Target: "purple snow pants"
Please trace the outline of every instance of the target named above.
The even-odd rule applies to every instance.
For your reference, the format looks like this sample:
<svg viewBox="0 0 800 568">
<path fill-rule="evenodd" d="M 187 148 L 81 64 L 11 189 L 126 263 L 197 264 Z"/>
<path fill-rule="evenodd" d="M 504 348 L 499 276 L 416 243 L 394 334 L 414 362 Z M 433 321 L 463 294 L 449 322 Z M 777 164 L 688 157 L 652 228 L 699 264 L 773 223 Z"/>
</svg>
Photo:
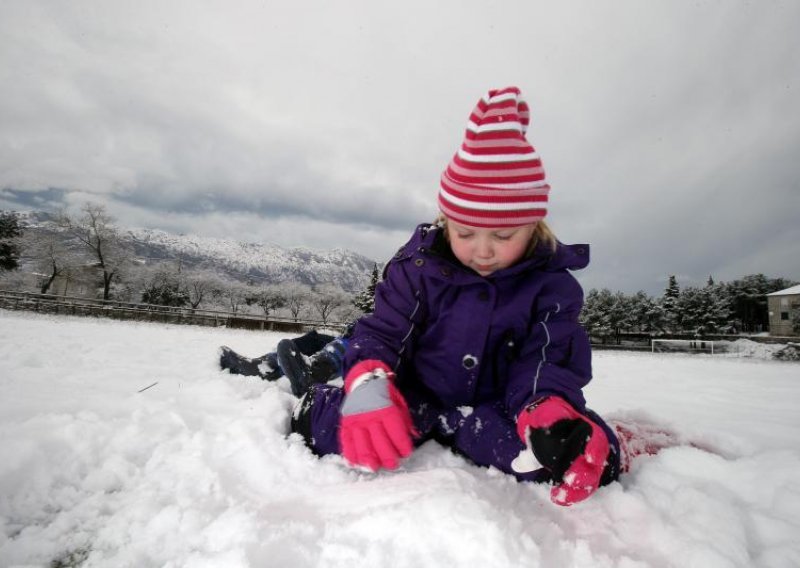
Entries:
<svg viewBox="0 0 800 568">
<path fill-rule="evenodd" d="M 436 408 L 429 401 L 415 400 L 413 393 L 407 393 L 406 398 L 414 424 L 420 436 L 416 441 L 416 446 L 433 439 L 480 466 L 492 467 L 514 476 L 521 481 L 545 482 L 550 480 L 549 472 L 543 469 L 525 473 L 513 471 L 511 464 L 525 449 L 516 432 L 516 425 L 505 413 L 502 403 L 495 401 L 469 408 L 443 410 Z M 344 389 L 326 384 L 315 384 L 304 398 L 303 405 L 310 414 L 305 421 L 308 432 L 301 432 L 314 453 L 321 456 L 340 453 L 338 434 L 341 406 L 344 396 Z M 619 463 L 618 441 L 609 427 L 592 411 L 587 414 L 600 425 L 606 432 L 611 442 L 610 466 L 613 472 L 609 481 L 616 479 Z"/>
</svg>

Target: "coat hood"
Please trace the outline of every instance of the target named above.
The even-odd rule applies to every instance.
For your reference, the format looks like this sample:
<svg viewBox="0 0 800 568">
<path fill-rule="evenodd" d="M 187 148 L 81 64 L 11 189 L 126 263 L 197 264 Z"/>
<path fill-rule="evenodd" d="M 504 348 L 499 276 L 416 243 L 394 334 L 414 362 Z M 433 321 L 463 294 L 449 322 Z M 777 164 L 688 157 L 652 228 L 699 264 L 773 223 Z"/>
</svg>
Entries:
<svg viewBox="0 0 800 568">
<path fill-rule="evenodd" d="M 395 254 L 395 259 L 418 257 L 417 264 L 432 276 L 438 275 L 448 279 L 455 277 L 469 281 L 484 278 L 458 261 L 444 237 L 444 230 L 440 226 L 428 224 L 419 224 L 410 240 Z M 533 269 L 549 272 L 564 270 L 578 270 L 586 267 L 590 259 L 590 248 L 588 244 L 565 244 L 558 242 L 555 252 L 545 245 L 539 245 L 532 256 L 508 268 L 493 273 L 485 279 L 496 280 L 515 275 Z"/>
</svg>

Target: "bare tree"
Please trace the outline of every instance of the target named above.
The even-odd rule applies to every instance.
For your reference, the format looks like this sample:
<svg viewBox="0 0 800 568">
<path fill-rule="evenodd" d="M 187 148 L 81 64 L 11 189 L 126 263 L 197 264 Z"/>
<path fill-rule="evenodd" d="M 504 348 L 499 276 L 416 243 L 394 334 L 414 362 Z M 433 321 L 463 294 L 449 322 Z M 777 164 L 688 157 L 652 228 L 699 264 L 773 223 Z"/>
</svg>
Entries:
<svg viewBox="0 0 800 568">
<path fill-rule="evenodd" d="M 338 287 L 331 285 L 326 285 L 316 288 L 311 299 L 311 304 L 314 310 L 321 318 L 323 325 L 327 325 L 328 319 L 331 315 L 333 311 L 347 303 L 349 300 L 345 293 Z"/>
<path fill-rule="evenodd" d="M 113 219 L 106 211 L 104 205 L 88 202 L 82 207 L 83 215 L 79 218 L 74 218 L 68 215 L 62 215 L 60 219 L 61 226 L 75 239 L 82 245 L 95 264 L 96 268 L 102 272 L 103 292 L 103 299 L 108 301 L 112 284 L 119 275 L 123 267 L 129 259 L 129 252 L 123 244 L 118 232 L 113 225 Z"/>
<path fill-rule="evenodd" d="M 252 294 L 252 290 L 247 286 L 239 282 L 232 281 L 224 284 L 224 286 L 219 292 L 220 296 L 225 300 L 227 306 L 232 313 L 236 314 L 239 310 L 246 302 L 247 298 Z"/>
<path fill-rule="evenodd" d="M 189 295 L 189 303 L 192 309 L 197 309 L 216 290 L 221 290 L 224 285 L 220 278 L 213 272 L 203 269 L 183 274 L 184 285 Z"/>
<path fill-rule="evenodd" d="M 41 277 L 38 284 L 42 294 L 48 293 L 56 278 L 60 277 L 68 282 L 72 280 L 77 269 L 81 262 L 78 254 L 69 244 L 63 234 L 53 230 L 38 228 L 27 228 L 20 239 L 20 246 L 24 260 L 31 263 L 32 267 Z"/>
<path fill-rule="evenodd" d="M 265 318 L 269 316 L 272 311 L 283 307 L 287 304 L 286 296 L 283 290 L 276 286 L 267 286 L 260 288 L 253 294 L 249 298 L 250 303 L 255 303 L 261 308 L 264 314 Z"/>
<path fill-rule="evenodd" d="M 352 322 L 358 319 L 364 315 L 363 311 L 354 306 L 355 298 L 354 296 L 348 299 L 343 306 L 342 306 L 333 313 L 340 321 L 347 322 Z"/>
<path fill-rule="evenodd" d="M 309 287 L 299 284 L 295 284 L 286 289 L 287 306 L 295 322 L 299 319 L 299 315 L 311 299 L 311 291 Z"/>
</svg>

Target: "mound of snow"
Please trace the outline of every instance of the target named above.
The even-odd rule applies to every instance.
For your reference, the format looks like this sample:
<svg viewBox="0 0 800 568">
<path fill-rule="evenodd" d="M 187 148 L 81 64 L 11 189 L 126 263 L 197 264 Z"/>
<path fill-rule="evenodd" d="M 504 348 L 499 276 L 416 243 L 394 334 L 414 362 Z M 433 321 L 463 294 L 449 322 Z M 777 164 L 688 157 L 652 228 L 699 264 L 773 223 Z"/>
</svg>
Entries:
<svg viewBox="0 0 800 568">
<path fill-rule="evenodd" d="M 721 341 L 715 342 L 715 351 L 724 355 L 738 357 L 743 357 L 763 359 L 769 359 L 773 358 L 775 353 L 786 347 L 786 344 L 773 344 L 756 342 L 745 338 L 741 338 L 734 341 Z"/>
<path fill-rule="evenodd" d="M 777 351 L 773 354 L 773 358 L 784 361 L 800 361 L 800 344 L 794 343 L 790 343 L 785 346 L 781 349 Z"/>
</svg>

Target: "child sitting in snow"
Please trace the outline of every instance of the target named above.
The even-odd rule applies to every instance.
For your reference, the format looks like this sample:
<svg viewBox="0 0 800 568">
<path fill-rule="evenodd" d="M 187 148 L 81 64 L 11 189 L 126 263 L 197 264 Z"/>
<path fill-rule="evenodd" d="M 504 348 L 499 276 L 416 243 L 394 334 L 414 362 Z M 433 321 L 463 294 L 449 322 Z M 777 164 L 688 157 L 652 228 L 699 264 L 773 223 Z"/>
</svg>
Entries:
<svg viewBox="0 0 800 568">
<path fill-rule="evenodd" d="M 552 501 L 564 505 L 576 503 L 617 478 L 620 470 L 619 441 L 600 417 L 587 408 L 581 389 L 591 380 L 591 355 L 588 337 L 577 321 L 583 300 L 582 289 L 568 270 L 582 269 L 589 261 L 589 246 L 559 243 L 544 221 L 549 191 L 539 156 L 525 137 L 530 113 L 516 86 L 485 94 L 470 115 L 464 141 L 442 175 L 438 199 L 441 216 L 435 225 L 422 224 L 388 264 L 376 292 L 374 313 L 358 321 L 344 357 L 344 387 L 313 383 L 293 411 L 292 427 L 317 455 L 340 453 L 350 464 L 374 469 L 393 469 L 421 443 L 434 438 L 478 465 L 494 467 L 521 480 L 552 482 Z"/>
</svg>

